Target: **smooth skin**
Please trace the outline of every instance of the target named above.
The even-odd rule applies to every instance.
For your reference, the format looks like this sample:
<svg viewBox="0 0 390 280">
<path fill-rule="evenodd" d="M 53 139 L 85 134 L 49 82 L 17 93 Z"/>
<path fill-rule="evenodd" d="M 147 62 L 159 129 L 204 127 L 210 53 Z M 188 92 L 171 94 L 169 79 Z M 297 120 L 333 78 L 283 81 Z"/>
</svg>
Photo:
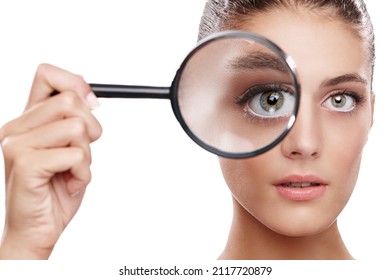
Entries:
<svg viewBox="0 0 390 280">
<path fill-rule="evenodd" d="M 24 112 L 20 117 L 4 125 L 0 131 L 0 139 L 5 161 L 6 195 L 6 220 L 0 250 L 0 259 L 48 259 L 58 239 L 77 211 L 81 203 L 87 186 L 91 179 L 91 173 L 90 169 L 91 157 L 90 144 L 99 138 L 103 129 L 90 111 L 99 105 L 88 84 L 79 76 L 47 64 L 43 64 L 38 67 L 32 86 L 29 99 Z M 49 95 L 55 90 L 61 93 L 53 97 Z"/>
<path fill-rule="evenodd" d="M 226 181 L 232 193 L 234 212 L 230 234 L 225 249 L 221 255 L 221 259 L 353 259 L 342 239 L 337 224 L 337 218 L 351 196 L 358 176 L 363 149 L 373 122 L 374 96 L 371 91 L 372 72 L 365 43 L 353 28 L 340 20 L 331 16 L 333 11 L 314 12 L 304 8 L 298 10 L 280 9 L 253 15 L 247 19 L 240 28 L 266 36 L 284 49 L 296 61 L 301 87 L 301 105 L 296 123 L 289 135 L 277 146 L 267 153 L 251 159 L 240 160 L 220 159 L 221 167 Z M 321 179 L 326 185 L 325 193 L 314 200 L 296 201 L 281 196 L 274 184 L 289 175 L 314 176 Z M 331 102 L 334 95 L 341 95 L 347 98 L 347 103 L 339 108 Z M 359 100 L 350 97 L 350 93 L 356 94 Z"/>
</svg>

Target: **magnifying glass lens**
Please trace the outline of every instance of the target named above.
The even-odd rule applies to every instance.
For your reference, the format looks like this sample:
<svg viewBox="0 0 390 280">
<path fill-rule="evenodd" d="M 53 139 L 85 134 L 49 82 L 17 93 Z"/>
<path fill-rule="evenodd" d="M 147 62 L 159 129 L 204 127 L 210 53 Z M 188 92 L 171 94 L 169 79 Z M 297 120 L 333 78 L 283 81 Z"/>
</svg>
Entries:
<svg viewBox="0 0 390 280">
<path fill-rule="evenodd" d="M 271 148 L 283 139 L 293 124 L 298 107 L 299 97 L 297 82 L 293 70 L 287 62 L 286 57 L 277 47 L 268 41 L 248 36 L 234 36 L 217 38 L 201 45 L 190 55 L 182 66 L 182 70 L 177 81 L 177 103 L 182 125 L 190 136 L 203 147 L 219 155 L 238 158 L 258 154 Z"/>
</svg>

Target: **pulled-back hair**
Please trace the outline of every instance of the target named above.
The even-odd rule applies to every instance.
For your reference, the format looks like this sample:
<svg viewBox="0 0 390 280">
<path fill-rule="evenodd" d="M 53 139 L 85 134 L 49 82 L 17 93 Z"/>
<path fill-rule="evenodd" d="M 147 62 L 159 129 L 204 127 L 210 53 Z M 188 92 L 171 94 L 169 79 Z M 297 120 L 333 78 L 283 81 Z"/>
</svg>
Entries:
<svg viewBox="0 0 390 280">
<path fill-rule="evenodd" d="M 213 33 L 224 30 L 233 29 L 240 29 L 240 25 L 244 23 L 246 19 L 257 13 L 266 12 L 276 8 L 283 8 L 296 9 L 300 7 L 310 8 L 314 11 L 330 10 L 329 16 L 335 17 L 342 20 L 353 27 L 367 44 L 370 57 L 370 61 L 373 68 L 375 60 L 375 44 L 373 26 L 365 4 L 363 0 L 207 0 L 199 28 L 199 40 Z"/>
</svg>

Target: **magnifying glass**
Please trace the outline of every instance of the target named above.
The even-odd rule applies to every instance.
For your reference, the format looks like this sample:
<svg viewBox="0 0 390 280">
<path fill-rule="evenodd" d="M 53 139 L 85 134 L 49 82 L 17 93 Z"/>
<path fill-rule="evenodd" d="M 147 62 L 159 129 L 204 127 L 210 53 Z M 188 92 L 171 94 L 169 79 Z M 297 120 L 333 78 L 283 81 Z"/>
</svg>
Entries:
<svg viewBox="0 0 390 280">
<path fill-rule="evenodd" d="M 200 41 L 197 45 L 188 55 L 180 66 L 170 87 L 160 87 L 96 84 L 90 84 L 97 97 L 112 98 L 146 98 L 169 99 L 174 113 L 178 121 L 189 137 L 206 150 L 222 157 L 235 158 L 247 158 L 261 154 L 271 149 L 281 141 L 291 129 L 296 119 L 299 105 L 300 91 L 294 62 L 276 45 L 264 37 L 251 33 L 239 31 L 224 31 L 212 35 Z"/>
</svg>

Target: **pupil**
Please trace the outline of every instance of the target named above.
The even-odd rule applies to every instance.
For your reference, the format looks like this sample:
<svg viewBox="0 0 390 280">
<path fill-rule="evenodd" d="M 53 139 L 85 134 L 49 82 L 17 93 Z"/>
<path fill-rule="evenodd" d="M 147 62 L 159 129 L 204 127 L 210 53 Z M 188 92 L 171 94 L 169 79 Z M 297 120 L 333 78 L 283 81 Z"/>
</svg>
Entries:
<svg viewBox="0 0 390 280">
<path fill-rule="evenodd" d="M 346 100 L 344 96 L 340 95 L 339 95 L 337 96 L 336 96 L 332 98 L 332 102 L 334 106 L 339 108 L 344 106 L 346 102 Z"/>
<path fill-rule="evenodd" d="M 269 92 L 263 94 L 260 99 L 260 106 L 267 112 L 275 112 L 277 111 L 283 106 L 284 102 L 284 98 L 283 93 L 277 92 Z"/>
<path fill-rule="evenodd" d="M 274 93 L 269 96 L 267 101 L 269 105 L 273 106 L 276 105 L 279 99 L 279 95 L 275 93 Z"/>
</svg>

